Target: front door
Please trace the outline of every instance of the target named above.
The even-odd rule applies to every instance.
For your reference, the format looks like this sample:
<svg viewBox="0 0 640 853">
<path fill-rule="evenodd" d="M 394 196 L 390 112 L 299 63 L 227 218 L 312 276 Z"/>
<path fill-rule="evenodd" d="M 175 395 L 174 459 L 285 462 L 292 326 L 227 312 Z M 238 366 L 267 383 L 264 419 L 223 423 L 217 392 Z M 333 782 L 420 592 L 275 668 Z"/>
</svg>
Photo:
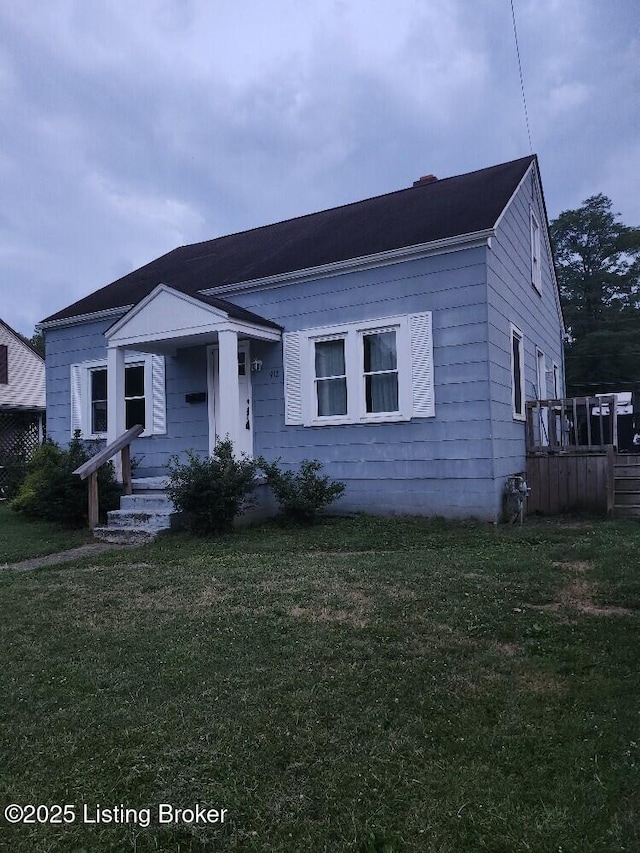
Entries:
<svg viewBox="0 0 640 853">
<path fill-rule="evenodd" d="M 236 455 L 243 453 L 251 456 L 253 452 L 253 422 L 251 376 L 249 341 L 240 341 L 238 345 L 238 371 L 239 395 L 238 434 L 233 439 L 234 451 Z M 216 414 L 219 397 L 219 355 L 217 346 L 208 348 L 209 407 L 209 449 L 212 454 L 217 437 L 216 424 Z"/>
</svg>

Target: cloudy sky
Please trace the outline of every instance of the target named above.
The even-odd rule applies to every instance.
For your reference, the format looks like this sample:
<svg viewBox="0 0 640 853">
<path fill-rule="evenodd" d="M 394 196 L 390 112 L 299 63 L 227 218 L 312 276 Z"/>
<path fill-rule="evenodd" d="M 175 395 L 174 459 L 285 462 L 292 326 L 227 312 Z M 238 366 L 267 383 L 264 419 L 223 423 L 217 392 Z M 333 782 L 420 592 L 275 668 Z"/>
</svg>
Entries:
<svg viewBox="0 0 640 853">
<path fill-rule="evenodd" d="M 0 317 L 28 336 L 40 319 L 175 247 L 406 187 L 426 172 L 444 178 L 529 154 L 509 0 L 37 0 L 0 0 Z M 550 219 L 598 191 L 610 196 L 627 225 L 640 225 L 640 10 L 635 0 L 514 0 L 533 149 L 539 156 Z"/>
</svg>

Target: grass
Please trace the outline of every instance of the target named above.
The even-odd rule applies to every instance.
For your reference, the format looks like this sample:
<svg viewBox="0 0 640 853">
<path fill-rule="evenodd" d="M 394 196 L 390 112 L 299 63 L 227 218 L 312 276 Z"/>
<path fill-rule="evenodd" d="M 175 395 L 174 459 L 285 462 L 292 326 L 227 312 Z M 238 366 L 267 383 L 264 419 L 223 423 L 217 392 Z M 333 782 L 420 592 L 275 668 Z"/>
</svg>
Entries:
<svg viewBox="0 0 640 853">
<path fill-rule="evenodd" d="M 640 525 L 620 522 L 533 523 L 519 529 L 415 520 L 332 520 L 305 532 L 264 526 L 206 542 L 176 534 L 143 549 L 115 552 L 61 568 L 0 574 L 1 642 L 5 660 L 1 669 L 0 802 L 75 805 L 77 820 L 69 825 L 2 826 L 0 849 L 15 851 L 234 851 L 394 853 L 629 851 L 640 849 L 638 630 L 640 626 Z M 158 803 L 227 808 L 229 817 L 222 825 L 158 824 Z M 150 809 L 150 824 L 82 824 L 82 803 L 95 815 L 95 805 Z"/>
<path fill-rule="evenodd" d="M 88 530 L 67 530 L 46 521 L 30 521 L 11 510 L 8 503 L 0 502 L 0 565 L 59 552 L 85 543 L 89 537 Z"/>
</svg>

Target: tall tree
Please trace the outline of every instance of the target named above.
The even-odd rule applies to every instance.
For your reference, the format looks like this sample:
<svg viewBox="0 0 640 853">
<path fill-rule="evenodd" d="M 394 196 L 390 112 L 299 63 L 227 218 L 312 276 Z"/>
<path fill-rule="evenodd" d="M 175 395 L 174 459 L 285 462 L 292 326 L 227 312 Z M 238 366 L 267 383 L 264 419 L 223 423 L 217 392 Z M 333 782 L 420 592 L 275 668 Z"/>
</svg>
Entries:
<svg viewBox="0 0 640 853">
<path fill-rule="evenodd" d="M 566 357 L 567 384 L 569 393 L 577 395 L 640 389 L 640 229 L 623 224 L 612 210 L 612 201 L 602 193 L 587 198 L 579 209 L 563 211 L 550 225 L 567 332 Z"/>
</svg>

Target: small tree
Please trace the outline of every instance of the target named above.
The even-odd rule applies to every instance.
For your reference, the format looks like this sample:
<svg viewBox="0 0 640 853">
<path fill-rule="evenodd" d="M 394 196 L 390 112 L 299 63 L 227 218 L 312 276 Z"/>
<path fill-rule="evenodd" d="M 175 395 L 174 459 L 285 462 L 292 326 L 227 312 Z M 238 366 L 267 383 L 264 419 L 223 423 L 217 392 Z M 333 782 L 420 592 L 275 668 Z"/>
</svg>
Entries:
<svg viewBox="0 0 640 853">
<path fill-rule="evenodd" d="M 563 211 L 550 225 L 565 322 L 569 333 L 566 349 L 566 380 L 571 394 L 592 394 L 599 391 L 619 391 L 637 389 L 640 375 L 640 229 L 623 224 L 612 210 L 612 201 L 601 193 L 586 199 L 579 209 Z"/>
<path fill-rule="evenodd" d="M 254 477 L 258 463 L 243 455 L 239 458 L 234 457 L 232 441 L 218 439 L 212 457 L 202 458 L 192 452 L 187 452 L 187 462 L 182 462 L 175 456 L 170 462 L 170 477 L 167 492 L 177 509 L 185 513 L 187 526 L 196 534 L 205 536 L 232 530 L 235 517 L 243 512 L 251 503 L 250 493 L 254 486 Z"/>
<path fill-rule="evenodd" d="M 259 464 L 267 479 L 267 483 L 272 489 L 284 516 L 295 523 L 310 524 L 315 523 L 319 511 L 334 502 L 343 494 L 346 487 L 344 483 L 331 480 L 327 475 L 319 475 L 323 465 L 318 460 L 303 460 L 297 473 L 293 471 L 283 471 L 279 466 L 280 459 L 270 463 L 261 458 Z"/>
</svg>

